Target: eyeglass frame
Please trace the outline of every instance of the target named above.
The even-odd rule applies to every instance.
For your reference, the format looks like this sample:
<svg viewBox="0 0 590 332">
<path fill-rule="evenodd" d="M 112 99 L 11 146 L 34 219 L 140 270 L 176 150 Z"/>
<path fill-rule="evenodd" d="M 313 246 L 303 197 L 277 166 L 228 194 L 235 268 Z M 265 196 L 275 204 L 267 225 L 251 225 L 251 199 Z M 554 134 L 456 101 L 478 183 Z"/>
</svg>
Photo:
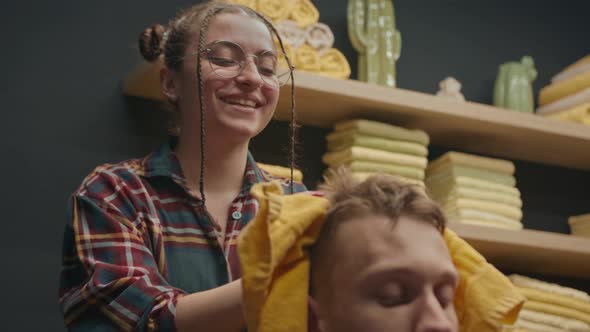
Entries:
<svg viewBox="0 0 590 332">
<path fill-rule="evenodd" d="M 226 77 L 216 73 L 219 77 L 228 78 L 233 78 L 237 77 L 242 74 L 242 73 L 248 64 L 247 58 L 252 57 L 255 65 L 258 73 L 264 83 L 269 86 L 274 87 L 274 85 L 269 84 L 264 78 L 260 71 L 257 63 L 259 55 L 253 54 L 249 54 L 237 43 L 231 41 L 225 40 L 215 40 L 207 45 L 206 48 L 198 52 L 193 53 L 193 55 L 197 55 L 198 53 L 207 54 L 212 51 L 213 51 L 212 46 L 218 43 L 225 43 L 234 45 L 238 47 L 243 53 L 246 59 L 242 61 L 236 61 L 240 69 L 235 76 L 230 77 Z M 279 75 L 275 75 L 277 78 L 278 88 L 288 83 L 290 76 L 285 82 L 281 84 L 279 77 L 284 77 L 285 75 L 289 75 L 295 70 L 295 66 L 291 62 L 291 61 L 285 53 L 281 51 L 276 52 L 266 50 L 261 53 L 268 52 L 273 55 L 277 58 L 277 67 L 278 65 L 278 53 L 283 54 L 287 63 L 289 67 L 287 69 L 283 74 Z M 215 73 L 216 71 L 213 65 L 208 57 L 206 59 L 208 60 L 210 65 L 213 70 L 212 72 Z"/>
</svg>

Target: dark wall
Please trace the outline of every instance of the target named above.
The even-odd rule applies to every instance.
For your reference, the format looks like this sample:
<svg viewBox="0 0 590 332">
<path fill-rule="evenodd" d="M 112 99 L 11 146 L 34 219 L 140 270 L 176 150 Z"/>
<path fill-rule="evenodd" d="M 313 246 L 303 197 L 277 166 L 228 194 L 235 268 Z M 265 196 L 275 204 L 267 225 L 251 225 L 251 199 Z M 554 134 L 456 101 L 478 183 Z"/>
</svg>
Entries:
<svg viewBox="0 0 590 332">
<path fill-rule="evenodd" d="M 178 9 L 194 2 L 177 0 L 167 1 L 43 1 L 3 4 L 0 16 L 3 49 L 1 57 L 3 66 L 0 96 L 3 103 L 0 149 L 3 155 L 0 170 L 5 182 L 1 189 L 4 240 L 0 245 L 4 258 L 0 281 L 4 287 L 0 324 L 5 331 L 60 331 L 63 327 L 57 303 L 57 291 L 62 233 L 68 196 L 95 165 L 144 155 L 163 137 L 163 115 L 153 104 L 121 96 L 122 80 L 140 59 L 136 46 L 136 37 L 143 28 L 153 23 L 167 21 Z M 561 68 L 590 52 L 587 36 L 590 26 L 586 16 L 590 6 L 585 0 L 559 1 L 504 0 L 483 1 L 395 0 L 397 25 L 403 36 L 402 56 L 398 63 L 399 87 L 426 92 L 435 92 L 439 81 L 448 75 L 453 75 L 463 83 L 463 91 L 467 99 L 489 103 L 497 67 L 501 62 L 518 59 L 527 53 L 535 58 L 539 75 L 535 85 L 536 92 Z M 590 173 L 527 163 L 517 163 L 519 185 L 525 196 L 525 223 L 527 227 L 567 232 L 563 219 L 570 214 L 588 212 L 590 197 L 587 189 L 590 182 Z M 355 69 L 355 55 L 346 36 L 346 0 L 315 0 L 323 21 L 334 29 L 337 47 L 343 50 Z M 301 164 L 307 175 L 307 184 L 312 185 L 319 179 L 325 130 L 304 127 L 301 132 Z M 261 161 L 277 161 L 283 150 L 281 144 L 270 143 L 278 135 L 286 136 L 286 125 L 274 124 L 252 146 Z M 445 150 L 436 148 L 432 151 L 433 156 Z"/>
</svg>

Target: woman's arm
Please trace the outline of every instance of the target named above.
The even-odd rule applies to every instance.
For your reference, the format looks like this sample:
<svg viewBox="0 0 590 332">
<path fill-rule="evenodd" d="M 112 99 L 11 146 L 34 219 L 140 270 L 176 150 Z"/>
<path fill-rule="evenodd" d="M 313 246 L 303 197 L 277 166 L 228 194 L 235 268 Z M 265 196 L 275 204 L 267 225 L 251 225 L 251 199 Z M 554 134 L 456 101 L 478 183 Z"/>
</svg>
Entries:
<svg viewBox="0 0 590 332">
<path fill-rule="evenodd" d="M 205 331 L 230 331 L 235 332 L 245 329 L 245 324 L 242 309 L 242 293 L 241 278 L 228 284 L 213 289 L 184 296 L 178 299 L 176 310 L 176 326 L 179 332 L 200 330 Z"/>
</svg>

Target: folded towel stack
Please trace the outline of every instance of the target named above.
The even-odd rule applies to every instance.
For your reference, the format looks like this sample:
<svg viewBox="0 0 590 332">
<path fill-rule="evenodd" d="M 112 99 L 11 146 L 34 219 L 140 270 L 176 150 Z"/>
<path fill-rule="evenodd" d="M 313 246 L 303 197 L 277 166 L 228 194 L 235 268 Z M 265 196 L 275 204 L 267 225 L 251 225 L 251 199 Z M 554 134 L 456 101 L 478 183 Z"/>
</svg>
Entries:
<svg viewBox="0 0 590 332">
<path fill-rule="evenodd" d="M 516 187 L 516 180 L 514 176 L 515 168 L 514 164 L 510 161 L 451 151 L 429 163 L 426 173 L 426 185 L 432 198 L 440 204 L 451 221 L 510 229 L 522 229 L 522 202 L 519 191 Z"/>
<path fill-rule="evenodd" d="M 543 88 L 539 94 L 539 107 L 536 112 L 540 115 L 555 119 L 580 123 L 590 125 L 590 54 L 567 67 L 553 78 L 551 84 Z"/>
<path fill-rule="evenodd" d="M 586 237 L 590 238 L 590 213 L 588 214 L 573 216 L 569 217 L 568 222 L 571 230 L 571 234 L 578 236 Z"/>
<path fill-rule="evenodd" d="M 322 159 L 329 169 L 335 169 L 341 166 L 348 166 L 354 175 L 361 179 L 379 172 L 402 176 L 410 182 L 424 185 L 425 169 L 428 162 L 427 158 L 429 137 L 423 130 L 411 130 L 388 124 L 369 120 L 357 119 L 336 123 L 333 132 L 327 135 L 327 152 Z"/>
<path fill-rule="evenodd" d="M 272 176 L 287 179 L 291 179 L 291 168 L 277 165 L 267 164 L 257 162 L 258 167 L 267 172 Z M 299 182 L 303 181 L 303 172 L 297 169 L 293 169 L 293 180 Z"/>
<path fill-rule="evenodd" d="M 531 278 L 518 275 L 510 275 L 510 279 L 527 299 L 523 309 L 520 313 L 517 321 L 513 326 L 530 331 L 549 332 L 558 331 L 565 332 L 569 331 L 584 332 L 590 332 L 590 297 L 587 293 L 571 288 L 565 287 Z"/>
</svg>

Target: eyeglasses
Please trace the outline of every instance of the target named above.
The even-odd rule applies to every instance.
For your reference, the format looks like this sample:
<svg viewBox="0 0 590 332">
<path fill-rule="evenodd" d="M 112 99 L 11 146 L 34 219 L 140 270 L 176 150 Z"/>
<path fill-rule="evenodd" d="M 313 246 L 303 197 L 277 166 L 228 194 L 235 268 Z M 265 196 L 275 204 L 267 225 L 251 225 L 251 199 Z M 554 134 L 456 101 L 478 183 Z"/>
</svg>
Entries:
<svg viewBox="0 0 590 332">
<path fill-rule="evenodd" d="M 264 51 L 258 54 L 247 55 L 240 45 L 229 41 L 220 40 L 210 44 L 202 51 L 211 66 L 212 72 L 221 77 L 226 78 L 234 78 L 241 74 L 248 64 L 247 58 L 251 56 L 260 76 L 265 84 L 271 87 L 279 87 L 287 83 L 290 78 L 290 73 L 294 70 L 293 66 L 285 68 L 279 64 L 287 64 L 285 55 L 281 52 Z"/>
</svg>

